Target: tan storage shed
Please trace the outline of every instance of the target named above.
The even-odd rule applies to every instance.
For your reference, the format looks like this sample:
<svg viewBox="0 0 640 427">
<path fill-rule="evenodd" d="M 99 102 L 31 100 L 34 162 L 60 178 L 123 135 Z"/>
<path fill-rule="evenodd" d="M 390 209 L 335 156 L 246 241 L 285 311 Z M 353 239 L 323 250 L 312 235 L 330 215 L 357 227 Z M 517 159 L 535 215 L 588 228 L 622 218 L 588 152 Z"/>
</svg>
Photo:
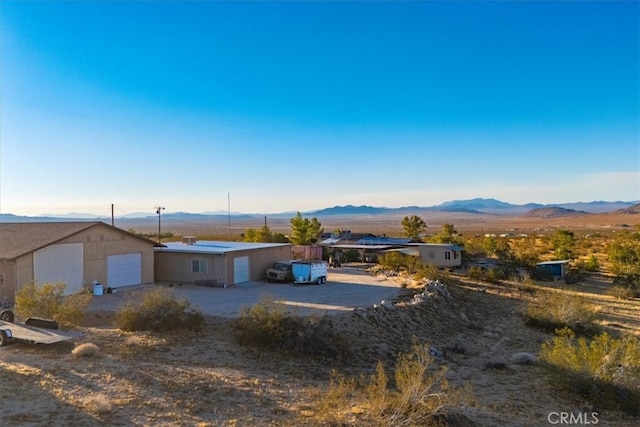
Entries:
<svg viewBox="0 0 640 427">
<path fill-rule="evenodd" d="M 92 286 L 94 279 L 111 288 L 154 282 L 154 242 L 105 223 L 104 222 L 44 222 L 0 223 L 0 297 L 5 296 L 10 303 L 14 302 L 15 292 L 19 291 L 23 284 L 34 281 L 38 284 L 62 282 L 66 283 L 65 294 L 79 293 L 84 287 Z"/>
<path fill-rule="evenodd" d="M 257 243 L 214 241 L 197 241 L 192 238 L 185 238 L 184 242 L 166 243 L 161 247 L 155 248 L 155 282 L 197 284 L 212 286 L 226 286 L 264 279 L 266 271 L 274 262 L 291 259 L 291 245 L 276 243 Z"/>
</svg>

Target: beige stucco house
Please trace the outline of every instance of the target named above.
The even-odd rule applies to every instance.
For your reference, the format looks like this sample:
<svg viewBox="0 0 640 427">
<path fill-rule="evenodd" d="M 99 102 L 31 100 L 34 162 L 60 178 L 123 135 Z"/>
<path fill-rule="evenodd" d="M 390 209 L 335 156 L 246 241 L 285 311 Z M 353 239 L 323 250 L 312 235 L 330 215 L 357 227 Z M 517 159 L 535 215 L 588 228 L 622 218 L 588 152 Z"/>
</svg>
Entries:
<svg viewBox="0 0 640 427">
<path fill-rule="evenodd" d="M 154 279 L 154 242 L 126 231 L 101 222 L 46 222 L 28 223 L 0 223 L 0 297 L 5 296 L 10 303 L 14 302 L 15 292 L 19 291 L 23 284 L 34 281 L 38 284 L 62 282 L 66 283 L 65 295 L 81 291 L 84 286 L 91 286 L 94 280 L 113 288 L 144 283 L 152 283 Z"/>
<path fill-rule="evenodd" d="M 155 282 L 194 284 L 199 284 L 211 286 L 220 286 L 233 285 L 250 281 L 264 280 L 266 271 L 275 262 L 291 259 L 291 244 L 234 242 L 222 241 L 198 241 L 194 238 L 185 237 L 182 242 L 166 243 L 161 247 L 155 247 Z"/>
<path fill-rule="evenodd" d="M 461 266 L 462 262 L 462 252 L 463 248 L 459 246 L 451 244 L 423 243 L 411 243 L 403 248 L 394 250 L 408 255 L 420 257 L 421 261 L 427 265 L 432 265 L 441 268 L 452 268 Z"/>
</svg>

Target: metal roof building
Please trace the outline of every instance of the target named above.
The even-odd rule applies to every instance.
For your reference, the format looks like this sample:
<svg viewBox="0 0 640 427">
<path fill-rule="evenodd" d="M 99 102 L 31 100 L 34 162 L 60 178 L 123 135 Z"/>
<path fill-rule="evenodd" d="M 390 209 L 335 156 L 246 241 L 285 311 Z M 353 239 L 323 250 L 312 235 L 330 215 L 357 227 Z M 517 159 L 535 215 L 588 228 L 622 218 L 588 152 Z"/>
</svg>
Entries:
<svg viewBox="0 0 640 427">
<path fill-rule="evenodd" d="M 169 243 L 155 249 L 155 280 L 159 282 L 196 284 L 210 286 L 225 286 L 264 279 L 265 272 L 274 262 L 291 259 L 291 244 L 273 243 L 258 243 L 215 241 L 196 241 L 190 237 L 181 242 Z"/>
</svg>

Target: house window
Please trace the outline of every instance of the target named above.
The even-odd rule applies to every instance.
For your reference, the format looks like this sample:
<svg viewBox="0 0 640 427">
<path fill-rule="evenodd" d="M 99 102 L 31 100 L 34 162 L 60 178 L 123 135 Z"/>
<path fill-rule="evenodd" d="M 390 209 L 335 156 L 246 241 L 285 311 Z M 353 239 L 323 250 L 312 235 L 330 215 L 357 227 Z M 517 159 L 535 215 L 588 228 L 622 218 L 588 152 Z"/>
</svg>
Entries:
<svg viewBox="0 0 640 427">
<path fill-rule="evenodd" d="M 457 257 L 459 256 L 457 251 L 453 251 L 453 256 L 454 260 L 459 258 Z"/>
<path fill-rule="evenodd" d="M 445 260 L 450 260 L 451 258 L 451 252 L 449 251 L 445 251 L 444 256 L 445 256 Z"/>
<path fill-rule="evenodd" d="M 0 273 L 0 288 L 4 288 L 5 284 L 5 277 L 4 273 Z"/>
<path fill-rule="evenodd" d="M 195 273 L 208 273 L 208 265 L 206 260 L 198 259 L 193 259 L 192 262 L 192 272 Z"/>
</svg>

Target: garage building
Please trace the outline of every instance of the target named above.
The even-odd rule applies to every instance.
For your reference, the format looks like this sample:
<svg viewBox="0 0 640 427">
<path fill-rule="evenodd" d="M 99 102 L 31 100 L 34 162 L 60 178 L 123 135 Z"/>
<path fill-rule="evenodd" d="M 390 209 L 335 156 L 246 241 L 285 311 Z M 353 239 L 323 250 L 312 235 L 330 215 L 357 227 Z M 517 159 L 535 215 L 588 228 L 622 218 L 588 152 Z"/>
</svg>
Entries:
<svg viewBox="0 0 640 427">
<path fill-rule="evenodd" d="M 26 223 L 0 223 L 0 297 L 5 296 L 10 303 L 15 303 L 15 293 L 20 290 L 22 285 L 34 281 L 38 284 L 62 282 L 66 283 L 65 295 L 80 292 L 84 286 L 91 286 L 94 280 L 112 288 L 153 282 L 155 242 L 101 222 L 44 222 Z"/>
<path fill-rule="evenodd" d="M 225 286 L 264 279 L 266 271 L 274 262 L 291 259 L 291 244 L 271 243 L 258 243 L 215 241 L 198 241 L 192 237 L 184 237 L 182 242 L 165 243 L 163 247 L 156 247 L 155 264 L 155 278 L 156 282 L 196 284 L 211 286 Z"/>
</svg>

